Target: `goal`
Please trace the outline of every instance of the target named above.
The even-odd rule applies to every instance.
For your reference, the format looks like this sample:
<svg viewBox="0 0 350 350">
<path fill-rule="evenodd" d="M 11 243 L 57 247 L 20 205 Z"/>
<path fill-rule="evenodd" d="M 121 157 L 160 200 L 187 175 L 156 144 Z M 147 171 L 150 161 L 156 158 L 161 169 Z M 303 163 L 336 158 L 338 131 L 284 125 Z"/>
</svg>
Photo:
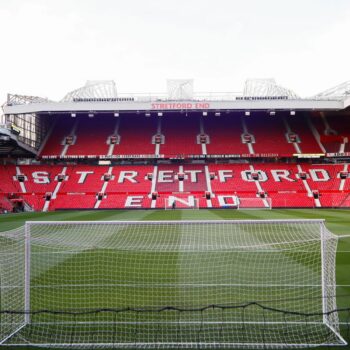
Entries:
<svg viewBox="0 0 350 350">
<path fill-rule="evenodd" d="M 199 209 L 199 199 L 193 196 L 194 195 L 190 195 L 186 198 L 181 196 L 172 195 L 167 197 L 166 197 L 164 201 L 164 206 L 165 210 L 184 209 Z"/>
<path fill-rule="evenodd" d="M 0 233 L 0 276 L 1 308 L 0 345 L 28 345 L 48 347 L 165 348 L 287 348 L 346 344 L 339 331 L 339 322 L 336 307 L 335 261 L 337 237 L 327 230 L 322 220 L 278 220 L 228 221 L 65 222 L 27 222 L 24 227 L 11 231 Z"/>
<path fill-rule="evenodd" d="M 272 209 L 272 199 L 269 197 L 262 198 L 260 197 L 253 197 L 247 198 L 243 197 L 239 197 L 237 209 Z"/>
</svg>

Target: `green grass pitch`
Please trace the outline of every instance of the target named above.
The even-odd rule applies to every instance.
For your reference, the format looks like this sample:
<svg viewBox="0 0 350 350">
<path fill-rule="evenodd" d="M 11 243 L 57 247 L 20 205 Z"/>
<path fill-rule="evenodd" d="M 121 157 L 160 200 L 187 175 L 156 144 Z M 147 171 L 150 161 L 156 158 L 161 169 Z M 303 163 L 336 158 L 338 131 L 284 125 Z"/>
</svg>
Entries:
<svg viewBox="0 0 350 350">
<path fill-rule="evenodd" d="M 0 216 L 0 231 L 6 231 L 21 226 L 27 221 L 33 221 L 38 220 L 42 221 L 51 220 L 56 221 L 85 220 L 202 220 L 245 219 L 249 220 L 260 219 L 326 219 L 326 225 L 333 233 L 341 235 L 350 234 L 350 210 L 334 210 L 298 209 L 281 210 L 275 209 L 273 210 L 175 210 L 145 210 L 95 211 L 66 211 L 47 213 L 28 213 L 4 215 Z M 339 241 L 337 256 L 337 304 L 338 308 L 350 307 L 350 237 Z M 79 275 L 64 275 L 62 271 L 68 271 L 70 261 L 66 259 L 64 269 L 58 270 L 57 280 L 71 279 L 76 285 L 79 280 Z M 139 293 L 140 299 L 152 305 L 153 292 L 144 290 Z M 77 286 L 77 290 L 70 294 L 70 298 L 75 294 L 75 298 L 70 304 L 79 307 L 79 294 L 84 293 Z M 90 256 L 80 256 L 82 265 L 88 261 L 92 263 L 94 259 L 93 252 L 89 252 Z M 132 263 L 139 259 L 131 254 L 126 257 L 130 260 L 130 277 L 133 273 Z M 349 340 L 348 326 L 342 325 L 342 335 Z M 157 296 L 167 301 L 169 291 L 164 290 L 162 295 Z M 169 283 L 177 276 L 168 269 Z M 55 299 L 54 295 L 47 293 L 48 303 L 52 303 Z M 91 301 L 90 308 L 98 307 L 100 300 Z M 349 315 L 341 315 L 341 321 L 345 323 L 349 321 Z M 110 292 L 106 296 L 106 304 L 114 305 L 110 298 Z M 103 290 L 98 294 L 103 298 Z M 127 286 L 124 292 L 128 296 Z M 79 257 L 75 257 L 75 263 L 78 261 Z M 45 299 L 39 302 L 45 304 Z M 59 307 L 60 300 L 56 300 Z M 159 333 L 159 328 L 154 331 Z M 216 295 L 212 295 L 213 301 Z M 99 275 L 98 270 L 95 275 Z M 103 316 L 104 318 L 113 316 Z M 167 259 L 171 258 L 168 254 Z M 43 274 L 40 278 L 44 278 Z"/>
</svg>

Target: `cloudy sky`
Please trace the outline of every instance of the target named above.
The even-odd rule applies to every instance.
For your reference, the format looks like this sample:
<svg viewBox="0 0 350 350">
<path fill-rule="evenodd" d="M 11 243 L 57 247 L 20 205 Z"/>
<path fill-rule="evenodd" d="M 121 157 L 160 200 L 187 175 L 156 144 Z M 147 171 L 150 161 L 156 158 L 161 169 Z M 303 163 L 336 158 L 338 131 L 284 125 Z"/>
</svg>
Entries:
<svg viewBox="0 0 350 350">
<path fill-rule="evenodd" d="M 193 78 L 196 92 L 223 92 L 242 91 L 246 78 L 275 78 L 278 83 L 293 90 L 301 96 L 309 96 L 350 79 L 350 0 L 147 0 L 0 0 L 0 36 L 1 40 L 0 71 L 0 103 L 4 102 L 7 92 L 47 97 L 58 101 L 69 91 L 84 85 L 86 80 L 115 79 L 119 92 L 165 92 L 167 78 Z"/>
</svg>

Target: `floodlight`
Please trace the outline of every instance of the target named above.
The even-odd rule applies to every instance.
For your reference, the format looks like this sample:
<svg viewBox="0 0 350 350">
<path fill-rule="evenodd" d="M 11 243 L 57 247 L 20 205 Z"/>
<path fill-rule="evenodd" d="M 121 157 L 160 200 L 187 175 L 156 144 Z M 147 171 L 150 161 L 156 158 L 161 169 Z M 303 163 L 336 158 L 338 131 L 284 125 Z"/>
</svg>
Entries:
<svg viewBox="0 0 350 350">
<path fill-rule="evenodd" d="M 290 113 L 291 116 L 295 116 L 296 112 L 293 110 L 291 110 Z"/>
<path fill-rule="evenodd" d="M 215 116 L 220 116 L 222 114 L 219 112 L 215 112 Z"/>
<path fill-rule="evenodd" d="M 159 112 L 156 114 L 160 117 L 163 116 L 163 112 Z"/>
<path fill-rule="evenodd" d="M 71 117 L 75 118 L 76 117 L 76 113 L 71 113 Z"/>
<path fill-rule="evenodd" d="M 208 112 L 207 111 L 203 111 L 202 115 L 205 116 L 209 115 L 208 114 Z"/>
<path fill-rule="evenodd" d="M 119 112 L 114 112 L 114 117 L 119 117 Z"/>
<path fill-rule="evenodd" d="M 250 116 L 250 111 L 245 111 L 245 116 Z"/>
<path fill-rule="evenodd" d="M 272 111 L 269 112 L 270 117 L 271 116 L 275 116 L 276 114 L 276 112 L 272 110 Z"/>
</svg>

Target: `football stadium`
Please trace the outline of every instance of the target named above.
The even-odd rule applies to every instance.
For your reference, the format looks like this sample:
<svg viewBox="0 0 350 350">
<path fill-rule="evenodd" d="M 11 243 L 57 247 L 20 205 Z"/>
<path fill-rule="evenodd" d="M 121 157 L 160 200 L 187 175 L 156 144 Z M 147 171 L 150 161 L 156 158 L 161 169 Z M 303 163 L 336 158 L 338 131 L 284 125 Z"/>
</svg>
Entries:
<svg viewBox="0 0 350 350">
<path fill-rule="evenodd" d="M 59 101 L 33 96 L 8 94 L 0 122 L 0 346 L 11 348 L 33 347 L 68 348 L 228 349 L 347 348 L 350 335 L 350 81 L 305 99 L 272 79 L 248 79 L 239 93 L 196 93 L 192 79 L 168 79 L 166 92 L 154 94 L 120 93 L 114 81 L 87 81 L 85 85 L 68 93 Z"/>
</svg>

